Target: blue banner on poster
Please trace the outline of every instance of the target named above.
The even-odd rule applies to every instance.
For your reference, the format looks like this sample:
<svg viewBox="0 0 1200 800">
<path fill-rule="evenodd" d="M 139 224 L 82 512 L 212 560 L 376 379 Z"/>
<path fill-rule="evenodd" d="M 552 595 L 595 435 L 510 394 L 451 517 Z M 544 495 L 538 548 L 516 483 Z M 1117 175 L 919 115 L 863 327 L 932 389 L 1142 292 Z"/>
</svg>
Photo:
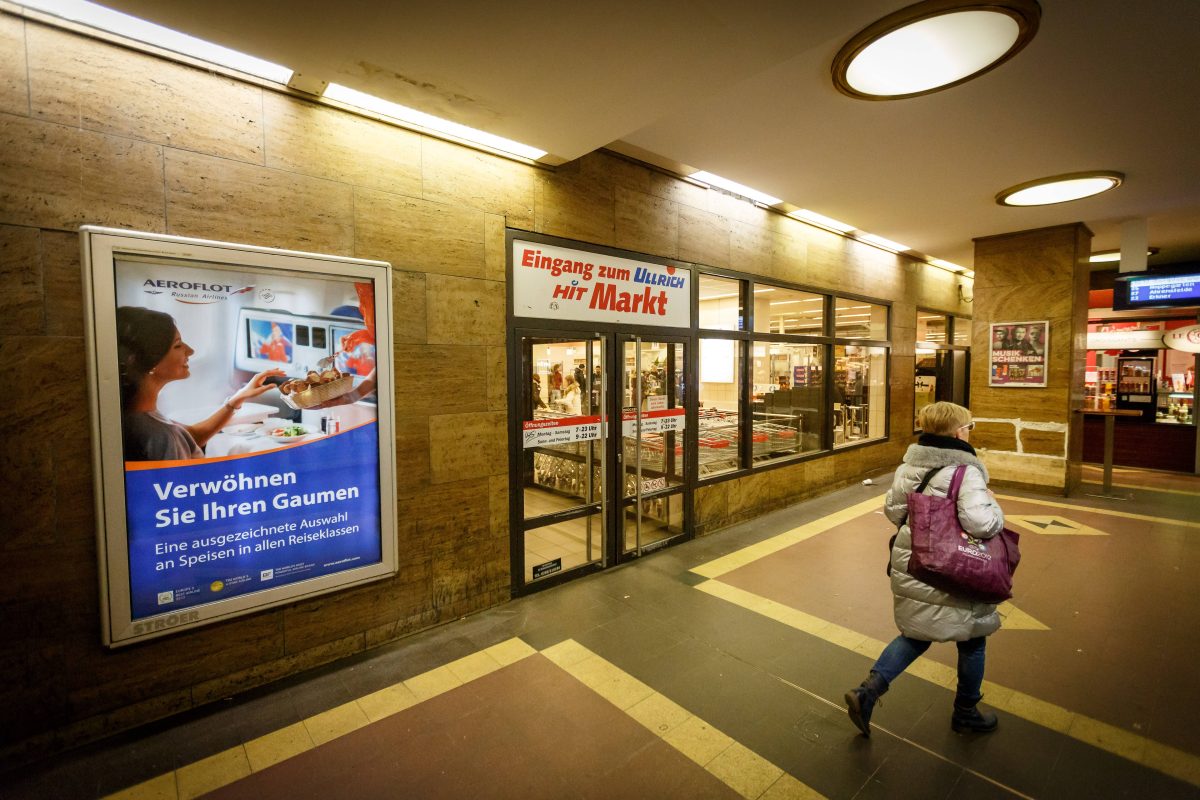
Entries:
<svg viewBox="0 0 1200 800">
<path fill-rule="evenodd" d="M 132 619 L 138 619 L 377 563 L 382 559 L 381 544 L 377 423 L 372 422 L 339 434 L 278 450 L 239 458 L 126 470 L 126 490 Z"/>
</svg>

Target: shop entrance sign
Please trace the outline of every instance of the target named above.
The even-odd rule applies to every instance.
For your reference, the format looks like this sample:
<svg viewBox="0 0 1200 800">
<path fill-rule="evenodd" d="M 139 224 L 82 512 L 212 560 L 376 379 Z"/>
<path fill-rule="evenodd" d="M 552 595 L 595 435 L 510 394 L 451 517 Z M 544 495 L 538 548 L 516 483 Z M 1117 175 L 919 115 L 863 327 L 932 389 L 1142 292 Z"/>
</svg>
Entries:
<svg viewBox="0 0 1200 800">
<path fill-rule="evenodd" d="M 85 226 L 81 231 L 88 315 L 87 330 L 105 644 L 117 646 L 389 576 L 396 570 L 391 325 L 391 270 L 388 264 Z"/>
<path fill-rule="evenodd" d="M 551 320 L 565 320 L 687 328 L 690 324 L 690 292 L 691 274 L 688 269 L 515 239 L 511 242 L 513 309 L 514 316 Z"/>
</svg>

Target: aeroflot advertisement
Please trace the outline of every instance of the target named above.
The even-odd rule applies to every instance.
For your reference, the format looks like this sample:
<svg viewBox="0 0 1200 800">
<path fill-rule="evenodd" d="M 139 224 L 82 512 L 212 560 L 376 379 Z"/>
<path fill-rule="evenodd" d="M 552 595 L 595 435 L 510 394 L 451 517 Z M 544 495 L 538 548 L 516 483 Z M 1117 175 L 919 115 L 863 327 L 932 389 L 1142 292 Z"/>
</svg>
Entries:
<svg viewBox="0 0 1200 800">
<path fill-rule="evenodd" d="M 255 604 L 251 595 L 383 563 L 385 558 L 381 508 L 380 437 L 375 356 L 375 281 L 347 277 L 176 261 L 114 258 L 115 372 L 120 395 L 120 451 L 123 456 L 128 595 L 127 634 L 134 637 L 201 617 L 189 611 L 241 597 L 238 608 Z M 102 413 L 100 423 L 110 437 L 116 433 Z"/>
<path fill-rule="evenodd" d="M 689 290 L 690 271 L 686 269 L 524 241 L 513 240 L 512 248 L 514 315 L 553 319 L 683 327 L 690 326 Z"/>
</svg>

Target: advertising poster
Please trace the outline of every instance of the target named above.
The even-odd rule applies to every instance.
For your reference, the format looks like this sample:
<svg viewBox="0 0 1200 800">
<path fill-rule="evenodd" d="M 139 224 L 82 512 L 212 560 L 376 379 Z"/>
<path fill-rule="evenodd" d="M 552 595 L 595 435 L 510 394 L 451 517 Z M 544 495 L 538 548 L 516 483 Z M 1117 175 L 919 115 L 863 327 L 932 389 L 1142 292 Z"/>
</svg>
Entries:
<svg viewBox="0 0 1200 800">
<path fill-rule="evenodd" d="M 390 296 L 387 265 L 257 256 L 238 263 L 236 249 L 218 259 L 148 256 L 132 252 L 91 248 L 94 291 L 95 400 L 106 529 L 104 539 L 113 644 L 394 572 L 393 525 L 390 508 L 391 436 L 381 431 L 381 409 L 390 431 L 390 393 L 379 390 L 387 384 L 390 359 L 378 295 Z"/>
<path fill-rule="evenodd" d="M 512 243 L 514 315 L 544 319 L 603 322 L 678 327 L 690 326 L 690 270 L 514 239 Z"/>
<path fill-rule="evenodd" d="M 1049 341 L 1048 321 L 993 323 L 990 327 L 989 354 L 990 358 L 989 386 L 1021 388 L 1045 388 L 1047 384 Z"/>
</svg>

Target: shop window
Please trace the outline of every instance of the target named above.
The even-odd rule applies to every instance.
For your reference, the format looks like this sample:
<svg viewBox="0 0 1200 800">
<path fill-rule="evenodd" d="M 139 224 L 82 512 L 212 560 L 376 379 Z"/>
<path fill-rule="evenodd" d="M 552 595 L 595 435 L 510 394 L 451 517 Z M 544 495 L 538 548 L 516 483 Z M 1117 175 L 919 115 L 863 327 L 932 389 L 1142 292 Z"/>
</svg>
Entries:
<svg viewBox="0 0 1200 800">
<path fill-rule="evenodd" d="M 754 296 L 754 330 L 761 333 L 794 334 L 817 336 L 824 335 L 824 296 L 778 287 L 756 285 Z"/>
<path fill-rule="evenodd" d="M 697 461 L 701 478 L 732 471 L 740 467 L 740 447 L 739 423 L 740 417 L 741 344 L 738 340 L 700 337 L 699 342 L 699 391 L 698 396 L 699 418 Z"/>
<path fill-rule="evenodd" d="M 699 293 L 698 312 L 699 327 L 704 329 L 723 330 L 743 330 L 742 288 L 744 281 L 700 274 L 698 286 Z"/>
<path fill-rule="evenodd" d="M 835 298 L 835 337 L 842 338 L 882 340 L 887 339 L 887 306 L 840 298 Z"/>
<path fill-rule="evenodd" d="M 916 317 L 916 341 L 943 344 L 948 343 L 947 333 L 948 329 L 948 315 L 927 312 L 918 311 Z"/>
<path fill-rule="evenodd" d="M 953 344 L 957 346 L 962 346 L 969 347 L 971 344 L 972 326 L 972 322 L 970 318 L 958 317 L 953 317 Z"/>
<path fill-rule="evenodd" d="M 752 347 L 752 371 L 753 457 L 755 464 L 821 449 L 821 434 L 824 428 L 824 370 L 826 346 L 777 342 L 753 342 Z"/>
<path fill-rule="evenodd" d="M 888 347 L 836 345 L 834 349 L 834 374 L 832 383 L 834 439 L 835 446 L 843 446 L 867 440 L 883 438 L 886 434 L 887 402 L 887 367 Z"/>
</svg>

